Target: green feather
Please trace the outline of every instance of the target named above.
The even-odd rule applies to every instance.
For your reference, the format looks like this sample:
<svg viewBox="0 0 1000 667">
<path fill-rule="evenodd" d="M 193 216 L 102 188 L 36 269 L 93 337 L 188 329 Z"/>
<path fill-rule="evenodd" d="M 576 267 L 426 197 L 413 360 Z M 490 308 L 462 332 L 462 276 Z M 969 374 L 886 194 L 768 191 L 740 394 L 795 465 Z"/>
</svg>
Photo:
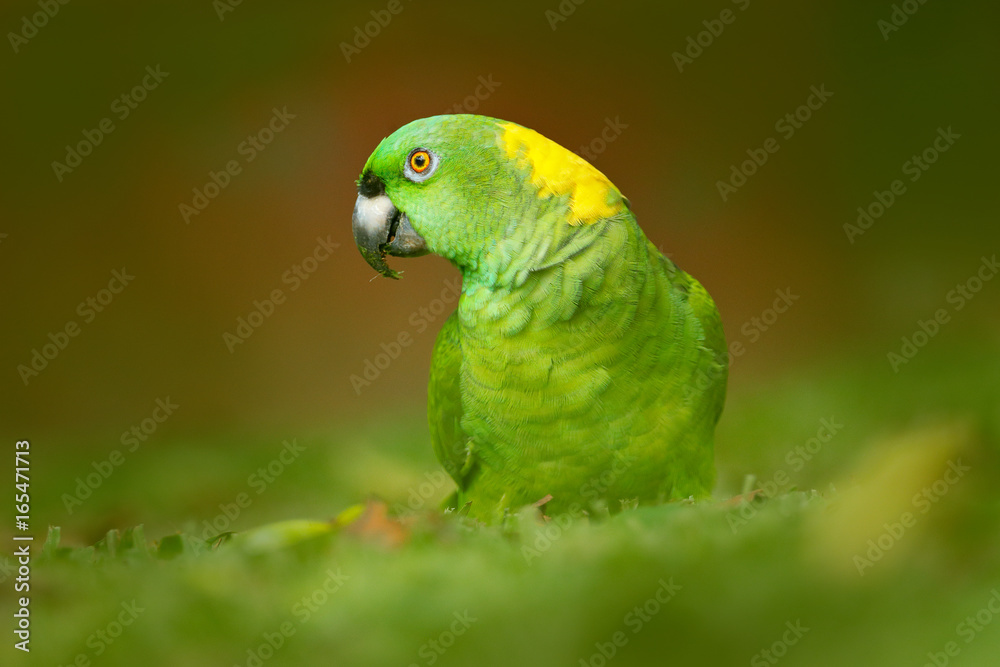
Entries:
<svg viewBox="0 0 1000 667">
<path fill-rule="evenodd" d="M 513 124 L 476 116 L 447 116 L 415 121 L 384 141 L 366 166 L 386 182 L 386 193 L 424 239 L 429 249 L 450 259 L 463 273 L 463 288 L 458 308 L 438 335 L 431 369 L 428 412 L 435 453 L 459 487 L 457 505 L 469 504 L 470 515 L 489 521 L 500 519 L 508 511 L 550 496 L 547 513 L 618 510 L 622 501 L 649 503 L 709 495 L 714 482 L 713 432 L 724 402 L 727 374 L 725 342 L 718 313 L 705 288 L 660 253 L 644 236 L 626 202 L 604 176 L 555 144 L 531 132 L 513 159 L 505 148 L 505 134 Z M 438 171 L 422 183 L 410 183 L 401 173 L 401 163 L 415 146 L 428 148 L 440 156 Z M 578 200 L 598 201 L 593 210 L 612 212 L 597 219 L 582 219 Z M 564 173 L 581 174 L 585 185 L 553 180 Z M 608 187 L 607 206 L 600 198 L 602 187 Z"/>
</svg>

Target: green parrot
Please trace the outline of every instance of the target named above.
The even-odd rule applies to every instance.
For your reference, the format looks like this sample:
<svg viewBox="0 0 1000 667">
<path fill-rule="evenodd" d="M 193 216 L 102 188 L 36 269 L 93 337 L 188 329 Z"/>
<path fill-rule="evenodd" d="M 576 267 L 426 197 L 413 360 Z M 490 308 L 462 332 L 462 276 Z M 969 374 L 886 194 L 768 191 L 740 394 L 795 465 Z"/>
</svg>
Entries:
<svg viewBox="0 0 1000 667">
<path fill-rule="evenodd" d="M 447 319 L 436 340 L 430 372 L 428 412 L 434 452 L 458 486 L 453 505 L 490 524 L 527 505 L 543 503 L 546 514 L 614 512 L 626 506 L 708 496 L 714 483 L 713 433 L 724 403 L 729 362 L 720 317 L 708 291 L 661 253 L 642 232 L 627 200 L 605 175 L 577 155 L 532 130 L 510 122 L 476 115 L 443 115 L 413 121 L 381 141 L 361 172 L 353 218 L 354 239 L 366 261 L 384 276 L 397 278 L 384 257 L 435 253 L 448 259 L 462 274 L 462 291 L 456 311 Z"/>
</svg>

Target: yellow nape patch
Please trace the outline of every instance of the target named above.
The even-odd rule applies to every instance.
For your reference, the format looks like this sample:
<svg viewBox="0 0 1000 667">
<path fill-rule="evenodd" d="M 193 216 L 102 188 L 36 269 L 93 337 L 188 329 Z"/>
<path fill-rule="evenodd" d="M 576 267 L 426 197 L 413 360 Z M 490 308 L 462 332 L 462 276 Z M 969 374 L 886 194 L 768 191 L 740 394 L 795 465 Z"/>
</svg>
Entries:
<svg viewBox="0 0 1000 667">
<path fill-rule="evenodd" d="M 517 158 L 518 167 L 530 166 L 532 183 L 538 188 L 540 197 L 566 194 L 570 194 L 571 225 L 590 224 L 620 212 L 624 206 L 624 199 L 620 192 L 603 174 L 582 158 L 535 131 L 510 123 L 505 123 L 500 126 L 502 130 L 501 141 L 509 158 Z"/>
</svg>

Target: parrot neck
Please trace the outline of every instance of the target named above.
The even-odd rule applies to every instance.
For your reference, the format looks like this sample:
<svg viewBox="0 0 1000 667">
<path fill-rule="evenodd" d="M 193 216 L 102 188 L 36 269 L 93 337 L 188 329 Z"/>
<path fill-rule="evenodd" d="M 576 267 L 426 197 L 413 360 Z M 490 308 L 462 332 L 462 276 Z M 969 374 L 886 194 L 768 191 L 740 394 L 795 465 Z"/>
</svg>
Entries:
<svg viewBox="0 0 1000 667">
<path fill-rule="evenodd" d="M 649 243 L 629 212 L 582 227 L 560 226 L 557 234 L 538 234 L 539 225 L 523 225 L 494 248 L 475 270 L 463 270 L 463 293 L 459 306 L 459 319 L 469 328 L 476 327 L 478 337 L 490 331 L 500 338 L 510 337 L 527 330 L 548 330 L 553 336 L 562 329 L 570 332 L 578 326 L 618 329 L 622 324 L 619 311 L 623 295 L 639 295 L 645 290 L 651 259 Z"/>
</svg>

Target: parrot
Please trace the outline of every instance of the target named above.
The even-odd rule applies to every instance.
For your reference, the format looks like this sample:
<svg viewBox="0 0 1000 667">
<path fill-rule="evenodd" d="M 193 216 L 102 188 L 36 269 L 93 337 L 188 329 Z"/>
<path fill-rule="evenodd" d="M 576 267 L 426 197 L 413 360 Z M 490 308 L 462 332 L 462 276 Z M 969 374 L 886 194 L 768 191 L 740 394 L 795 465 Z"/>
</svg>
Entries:
<svg viewBox="0 0 1000 667">
<path fill-rule="evenodd" d="M 533 504 L 548 515 L 615 513 L 631 507 L 710 497 L 715 478 L 714 431 L 724 404 L 728 374 L 728 354 L 719 312 L 706 288 L 657 249 L 640 228 L 629 201 L 607 177 L 582 157 L 531 129 L 511 122 L 474 114 L 448 114 L 414 120 L 380 141 L 359 175 L 351 226 L 355 243 L 368 264 L 385 277 L 399 278 L 385 258 L 438 254 L 461 272 L 462 284 L 457 306 L 438 332 L 430 364 L 428 420 L 434 454 L 457 486 L 448 506 L 484 523 L 497 523 Z"/>
</svg>

